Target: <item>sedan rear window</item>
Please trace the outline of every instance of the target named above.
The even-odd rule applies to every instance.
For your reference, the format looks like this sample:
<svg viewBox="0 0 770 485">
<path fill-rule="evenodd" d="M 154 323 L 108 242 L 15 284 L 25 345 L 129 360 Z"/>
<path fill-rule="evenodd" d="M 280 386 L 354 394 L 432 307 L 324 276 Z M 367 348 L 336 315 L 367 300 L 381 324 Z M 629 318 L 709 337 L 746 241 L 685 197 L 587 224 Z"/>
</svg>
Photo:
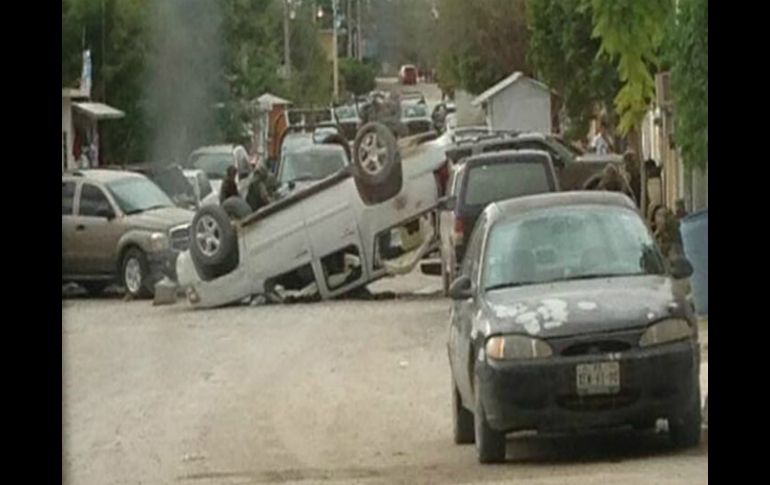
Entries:
<svg viewBox="0 0 770 485">
<path fill-rule="evenodd" d="M 486 205 L 491 202 L 516 197 L 548 192 L 554 189 L 547 172 L 546 167 L 541 161 L 533 160 L 531 162 L 499 163 L 481 165 L 470 168 L 467 178 L 464 201 L 468 205 Z"/>
</svg>

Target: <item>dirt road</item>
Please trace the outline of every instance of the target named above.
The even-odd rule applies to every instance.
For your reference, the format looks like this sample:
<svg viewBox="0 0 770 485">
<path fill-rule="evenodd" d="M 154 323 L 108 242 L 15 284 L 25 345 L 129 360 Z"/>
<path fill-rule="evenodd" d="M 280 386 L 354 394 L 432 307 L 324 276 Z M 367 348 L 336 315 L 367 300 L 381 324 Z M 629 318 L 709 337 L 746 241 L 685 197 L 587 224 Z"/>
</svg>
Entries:
<svg viewBox="0 0 770 485">
<path fill-rule="evenodd" d="M 479 466 L 472 446 L 455 446 L 451 439 L 450 382 L 445 344 L 449 303 L 445 298 L 414 296 L 396 300 L 331 302 L 263 307 L 240 307 L 211 311 L 191 311 L 183 301 L 169 307 L 153 307 L 147 302 L 125 302 L 119 299 L 64 299 L 64 482 L 83 485 L 135 484 L 362 483 L 510 483 L 547 484 L 632 483 L 707 483 L 708 445 L 684 453 L 670 449 L 666 435 L 622 433 L 563 438 L 515 437 L 508 440 L 508 463 L 498 466 Z M 426 280 L 405 278 L 409 291 L 424 289 Z M 397 280 L 385 280 L 377 288 L 402 289 Z"/>
</svg>

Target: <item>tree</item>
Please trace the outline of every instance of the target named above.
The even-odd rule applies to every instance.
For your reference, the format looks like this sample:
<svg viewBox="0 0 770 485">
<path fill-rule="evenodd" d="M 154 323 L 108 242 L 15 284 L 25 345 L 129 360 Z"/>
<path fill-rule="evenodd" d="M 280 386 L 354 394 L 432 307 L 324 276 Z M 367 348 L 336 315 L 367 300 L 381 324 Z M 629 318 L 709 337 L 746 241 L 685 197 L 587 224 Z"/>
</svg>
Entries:
<svg viewBox="0 0 770 485">
<path fill-rule="evenodd" d="M 373 67 L 355 59 L 346 58 L 340 60 L 340 75 L 346 91 L 355 95 L 363 95 L 373 90 L 376 86 L 375 71 Z"/>
<path fill-rule="evenodd" d="M 653 74 L 658 64 L 658 52 L 664 37 L 667 21 L 673 10 L 673 0 L 584 0 L 581 10 L 591 9 L 593 18 L 593 36 L 601 40 L 600 55 L 607 55 L 613 61 L 617 61 L 617 69 L 622 86 L 615 98 L 615 108 L 620 116 L 619 129 L 622 134 L 627 134 L 637 128 L 649 108 L 655 89 Z"/>
<path fill-rule="evenodd" d="M 607 112 L 612 113 L 612 102 L 620 87 L 616 70 L 606 57 L 598 56 L 600 41 L 592 36 L 592 13 L 590 9 L 580 9 L 583 0 L 528 0 L 527 5 L 528 23 L 530 31 L 528 59 L 536 76 L 557 91 L 561 95 L 569 125 L 564 136 L 572 141 L 585 138 L 597 106 L 603 107 Z"/>
<path fill-rule="evenodd" d="M 468 2 L 464 0 L 437 0 L 439 38 L 439 78 L 441 83 L 463 88 L 472 93 L 478 94 L 517 70 L 531 75 L 526 56 L 529 34 L 527 30 L 525 0 L 481 0 L 474 2 Z"/>
<path fill-rule="evenodd" d="M 681 151 L 684 166 L 703 168 L 708 158 L 708 0 L 680 0 L 675 18 L 665 48 L 665 59 L 671 66 L 671 84 L 675 116 L 675 140 Z"/>
</svg>

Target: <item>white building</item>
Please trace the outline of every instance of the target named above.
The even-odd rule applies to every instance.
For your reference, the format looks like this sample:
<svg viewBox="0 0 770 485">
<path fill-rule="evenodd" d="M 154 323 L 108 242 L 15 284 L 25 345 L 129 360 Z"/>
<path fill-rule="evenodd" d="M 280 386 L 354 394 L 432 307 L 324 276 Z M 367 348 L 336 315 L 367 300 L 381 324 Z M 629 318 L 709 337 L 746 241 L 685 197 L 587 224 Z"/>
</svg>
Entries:
<svg viewBox="0 0 770 485">
<path fill-rule="evenodd" d="M 91 149 L 90 153 L 94 160 L 89 164 L 94 167 L 98 163 L 99 139 L 98 121 L 102 120 L 122 118 L 124 113 L 107 105 L 89 101 L 86 93 L 80 89 L 62 88 L 62 137 L 60 142 L 62 149 L 62 172 L 82 167 L 75 154 Z"/>
<path fill-rule="evenodd" d="M 552 126 L 551 105 L 551 91 L 548 86 L 536 80 L 530 78 L 517 71 L 490 88 L 474 99 L 472 105 L 482 107 L 486 115 L 487 125 L 494 130 L 534 131 L 550 134 Z"/>
</svg>

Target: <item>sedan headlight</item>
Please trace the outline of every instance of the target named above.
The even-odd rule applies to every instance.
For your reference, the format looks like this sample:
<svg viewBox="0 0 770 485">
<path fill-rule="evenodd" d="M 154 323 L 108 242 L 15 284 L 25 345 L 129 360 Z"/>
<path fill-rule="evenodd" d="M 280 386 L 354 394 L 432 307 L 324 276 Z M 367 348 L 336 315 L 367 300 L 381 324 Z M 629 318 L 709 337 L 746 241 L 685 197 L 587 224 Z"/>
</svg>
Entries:
<svg viewBox="0 0 770 485">
<path fill-rule="evenodd" d="M 648 347 L 685 339 L 692 337 L 694 333 L 693 329 L 686 320 L 680 319 L 667 319 L 651 325 L 645 332 L 640 339 L 639 343 L 640 347 Z"/>
<path fill-rule="evenodd" d="M 169 240 L 168 236 L 164 233 L 160 232 L 155 232 L 150 235 L 150 246 L 152 251 L 163 251 L 169 249 Z"/>
<path fill-rule="evenodd" d="M 485 350 L 488 357 L 495 360 L 526 359 L 531 359 L 549 357 L 552 355 L 552 350 L 549 344 L 543 340 L 519 335 L 503 335 L 489 338 L 486 343 Z"/>
</svg>

